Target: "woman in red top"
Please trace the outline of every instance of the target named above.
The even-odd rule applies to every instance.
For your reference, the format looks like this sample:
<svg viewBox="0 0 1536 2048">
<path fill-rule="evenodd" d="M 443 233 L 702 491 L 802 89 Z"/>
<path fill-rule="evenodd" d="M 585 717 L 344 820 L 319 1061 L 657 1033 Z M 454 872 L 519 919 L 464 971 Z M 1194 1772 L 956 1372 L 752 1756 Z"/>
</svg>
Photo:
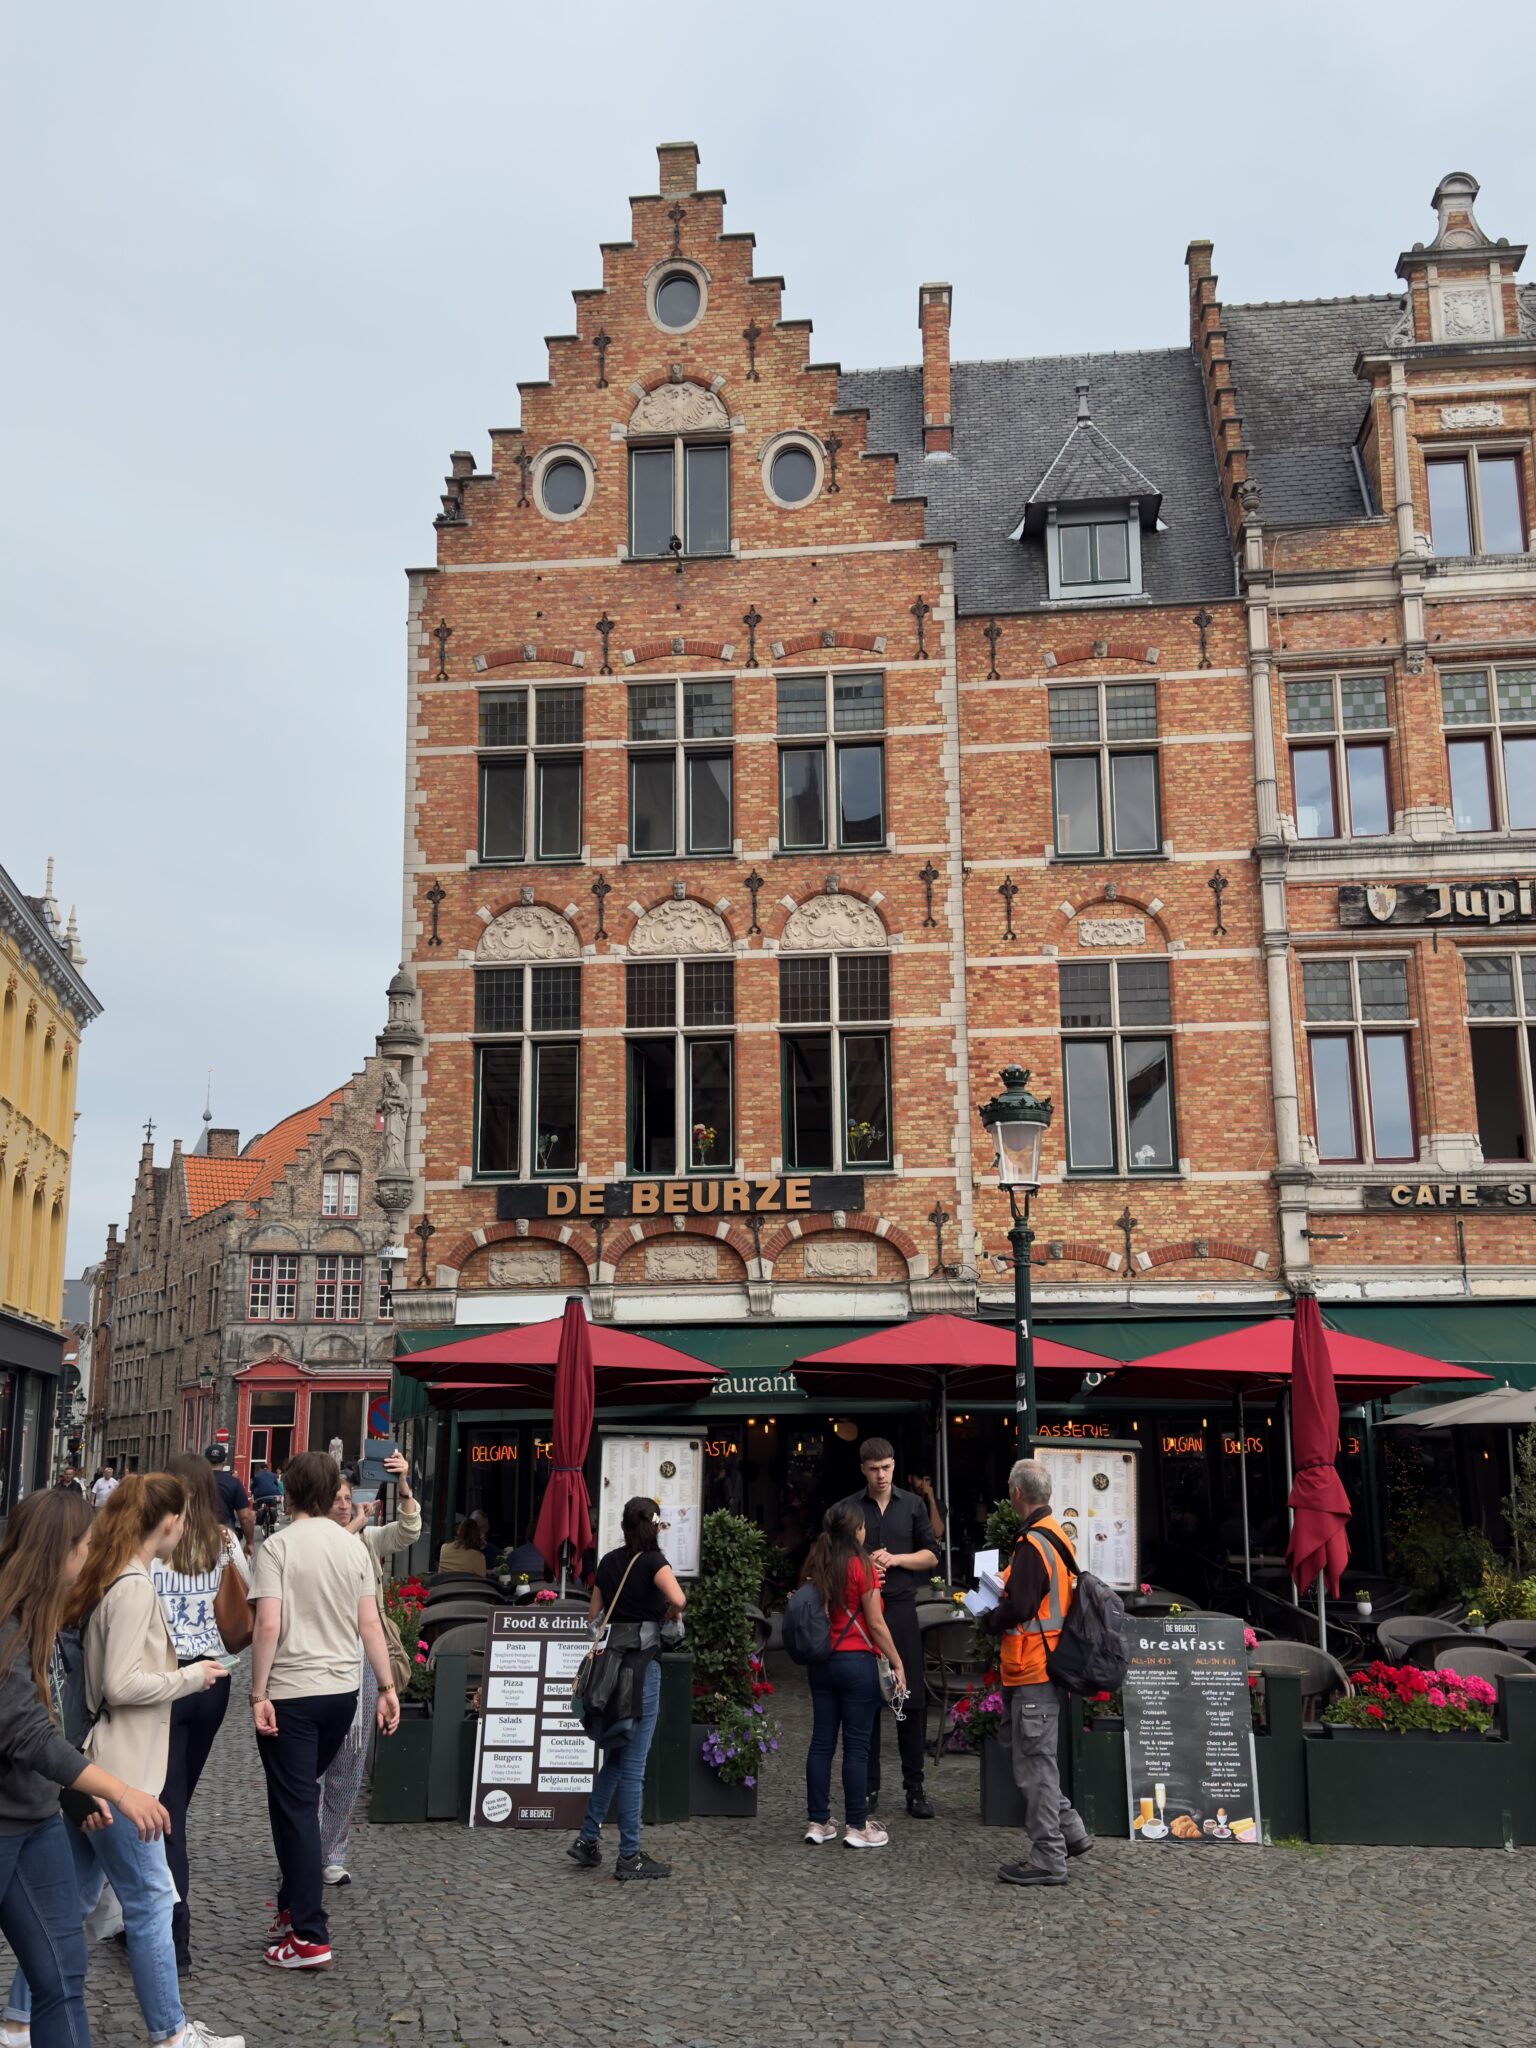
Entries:
<svg viewBox="0 0 1536 2048">
<path fill-rule="evenodd" d="M 852 1848 L 886 1847 L 889 1837 L 878 1821 L 867 1817 L 868 1758 L 871 1734 L 882 1703 L 876 1652 L 890 1659 L 898 1690 L 906 1686 L 901 1660 L 885 1622 L 875 1569 L 864 1553 L 865 1534 L 862 1517 L 845 1503 L 828 1510 L 821 1533 L 808 1554 L 802 1579 L 816 1585 L 829 1618 L 832 1655 L 807 1667 L 813 1708 L 813 1731 L 806 1764 L 808 1815 L 805 1842 L 818 1846 L 834 1839 L 839 1831 L 830 1818 L 831 1765 L 841 1728 L 846 1845 Z"/>
</svg>

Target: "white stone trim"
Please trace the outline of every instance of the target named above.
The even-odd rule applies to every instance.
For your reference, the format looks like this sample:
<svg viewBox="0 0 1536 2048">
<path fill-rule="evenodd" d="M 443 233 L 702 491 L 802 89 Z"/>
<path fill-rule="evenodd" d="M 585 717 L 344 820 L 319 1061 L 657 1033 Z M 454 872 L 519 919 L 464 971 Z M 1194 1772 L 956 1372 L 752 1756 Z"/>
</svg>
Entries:
<svg viewBox="0 0 1536 2048">
<path fill-rule="evenodd" d="M 765 494 L 774 505 L 789 512 L 802 511 L 817 501 L 824 491 L 827 465 L 824 447 L 819 438 L 805 429 L 790 429 L 775 434 L 764 444 L 759 457 L 760 473 Z M 812 490 L 802 500 L 787 500 L 779 496 L 772 483 L 772 469 L 777 456 L 788 448 L 800 448 L 812 457 L 815 473 Z"/>
<path fill-rule="evenodd" d="M 555 524 L 568 524 L 584 516 L 592 505 L 596 483 L 595 463 L 585 449 L 572 442 L 559 442 L 541 451 L 534 461 L 530 482 L 533 502 L 541 517 Z M 556 464 L 565 461 L 574 462 L 582 472 L 585 480 L 585 492 L 581 503 L 572 513 L 553 512 L 544 502 L 543 489 L 546 472 Z"/>
</svg>

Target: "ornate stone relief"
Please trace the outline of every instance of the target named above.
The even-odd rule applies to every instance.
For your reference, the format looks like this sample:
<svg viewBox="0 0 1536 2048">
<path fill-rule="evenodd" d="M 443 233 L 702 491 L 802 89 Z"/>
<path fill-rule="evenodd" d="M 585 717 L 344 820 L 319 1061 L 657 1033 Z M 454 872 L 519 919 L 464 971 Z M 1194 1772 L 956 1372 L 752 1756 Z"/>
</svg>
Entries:
<svg viewBox="0 0 1536 2048">
<path fill-rule="evenodd" d="M 630 955 L 679 955 L 729 952 L 731 945 L 729 930 L 717 912 L 690 900 L 670 900 L 658 905 L 641 916 L 628 942 Z"/>
<path fill-rule="evenodd" d="M 503 961 L 579 959 L 581 949 L 577 935 L 567 920 L 545 906 L 515 906 L 492 920 L 483 933 L 477 951 L 480 960 Z"/>
<path fill-rule="evenodd" d="M 1107 947 L 1140 946 L 1146 943 L 1145 920 L 1139 917 L 1123 916 L 1097 919 L 1080 918 L 1077 923 L 1078 942 L 1086 946 Z"/>
<path fill-rule="evenodd" d="M 1445 406 L 1440 409 L 1440 422 L 1442 427 L 1451 430 L 1461 430 L 1500 427 L 1504 424 L 1504 408 L 1496 402 Z"/>
<path fill-rule="evenodd" d="M 557 1287 L 561 1279 L 561 1260 L 559 1248 L 554 1245 L 530 1244 L 513 1248 L 493 1250 L 487 1259 L 487 1277 L 490 1285 L 505 1287 Z"/>
<path fill-rule="evenodd" d="M 878 1247 L 870 1238 L 827 1236 L 806 1241 L 804 1255 L 804 1269 L 807 1278 L 840 1279 L 875 1279 L 878 1273 Z"/>
<path fill-rule="evenodd" d="M 714 1244 L 696 1239 L 677 1241 L 658 1240 L 646 1244 L 644 1254 L 644 1271 L 647 1282 L 688 1283 L 713 1282 L 717 1276 L 716 1250 Z"/>
<path fill-rule="evenodd" d="M 635 408 L 630 418 L 628 431 L 631 435 L 674 434 L 710 429 L 729 431 L 730 422 L 726 407 L 714 393 L 693 382 L 669 382 L 646 394 Z"/>
<path fill-rule="evenodd" d="M 808 950 L 832 951 L 885 948 L 889 940 L 877 912 L 858 899 L 839 894 L 818 896 L 798 908 L 788 917 L 780 942 L 781 951 Z"/>
<path fill-rule="evenodd" d="M 1492 337 L 1493 332 L 1493 310 L 1487 286 L 1443 288 L 1440 294 L 1441 332 L 1446 340 Z"/>
</svg>

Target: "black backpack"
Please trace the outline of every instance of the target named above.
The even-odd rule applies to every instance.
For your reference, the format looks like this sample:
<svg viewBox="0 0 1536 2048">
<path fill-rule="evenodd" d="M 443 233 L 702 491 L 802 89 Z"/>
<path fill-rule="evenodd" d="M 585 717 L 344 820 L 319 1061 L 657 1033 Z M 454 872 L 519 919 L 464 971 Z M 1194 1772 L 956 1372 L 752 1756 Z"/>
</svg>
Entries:
<svg viewBox="0 0 1536 2048">
<path fill-rule="evenodd" d="M 1117 1592 L 1091 1572 L 1080 1569 L 1068 1547 L 1052 1532 L 1038 1525 L 1026 1533 L 1048 1541 L 1078 1582 L 1055 1648 L 1047 1651 L 1046 1666 L 1049 1678 L 1069 1692 L 1084 1697 L 1121 1687 L 1129 1664 L 1123 1637 L 1125 1606 Z"/>
<path fill-rule="evenodd" d="M 832 1641 L 829 1617 L 820 1593 L 814 1584 L 808 1581 L 795 1590 L 785 1607 L 782 1626 L 783 1647 L 792 1660 L 802 1666 L 827 1661 L 837 1646 Z M 859 1620 L 856 1610 L 838 1637 L 839 1645 Z"/>
</svg>

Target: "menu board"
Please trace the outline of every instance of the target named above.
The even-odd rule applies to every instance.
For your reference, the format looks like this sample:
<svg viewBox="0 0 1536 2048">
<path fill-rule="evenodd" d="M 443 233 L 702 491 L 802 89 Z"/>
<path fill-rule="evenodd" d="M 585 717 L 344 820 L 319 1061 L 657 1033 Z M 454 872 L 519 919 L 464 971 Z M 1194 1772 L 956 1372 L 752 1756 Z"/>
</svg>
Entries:
<svg viewBox="0 0 1536 2048">
<path fill-rule="evenodd" d="M 591 1642 L 587 1617 L 577 1612 L 549 1612 L 535 1606 L 494 1610 L 488 1619 L 482 1714 L 478 1727 L 470 1827 L 576 1828 L 583 1817 L 596 1769 L 595 1746 L 571 1712 L 572 1682 Z"/>
<path fill-rule="evenodd" d="M 1129 1442 L 1046 1442 L 1034 1441 L 1031 1456 L 1046 1466 L 1052 1479 L 1051 1512 L 1062 1525 L 1081 1565 L 1106 1583 L 1124 1591 L 1140 1585 L 1137 1478 L 1139 1445 Z"/>
<path fill-rule="evenodd" d="M 604 1433 L 601 1440 L 601 1480 L 598 1510 L 598 1555 L 623 1546 L 621 1519 L 625 1502 L 639 1495 L 658 1500 L 665 1529 L 660 1546 L 678 1578 L 695 1577 L 699 1571 L 705 1449 L 702 1438 Z"/>
<path fill-rule="evenodd" d="M 1130 1662 L 1123 1688 L 1128 1794 L 1132 1838 L 1163 1847 L 1257 1845 L 1262 1837 L 1243 1624 L 1236 1617 L 1203 1615 L 1139 1618 L 1132 1615 L 1123 1626 Z"/>
</svg>

